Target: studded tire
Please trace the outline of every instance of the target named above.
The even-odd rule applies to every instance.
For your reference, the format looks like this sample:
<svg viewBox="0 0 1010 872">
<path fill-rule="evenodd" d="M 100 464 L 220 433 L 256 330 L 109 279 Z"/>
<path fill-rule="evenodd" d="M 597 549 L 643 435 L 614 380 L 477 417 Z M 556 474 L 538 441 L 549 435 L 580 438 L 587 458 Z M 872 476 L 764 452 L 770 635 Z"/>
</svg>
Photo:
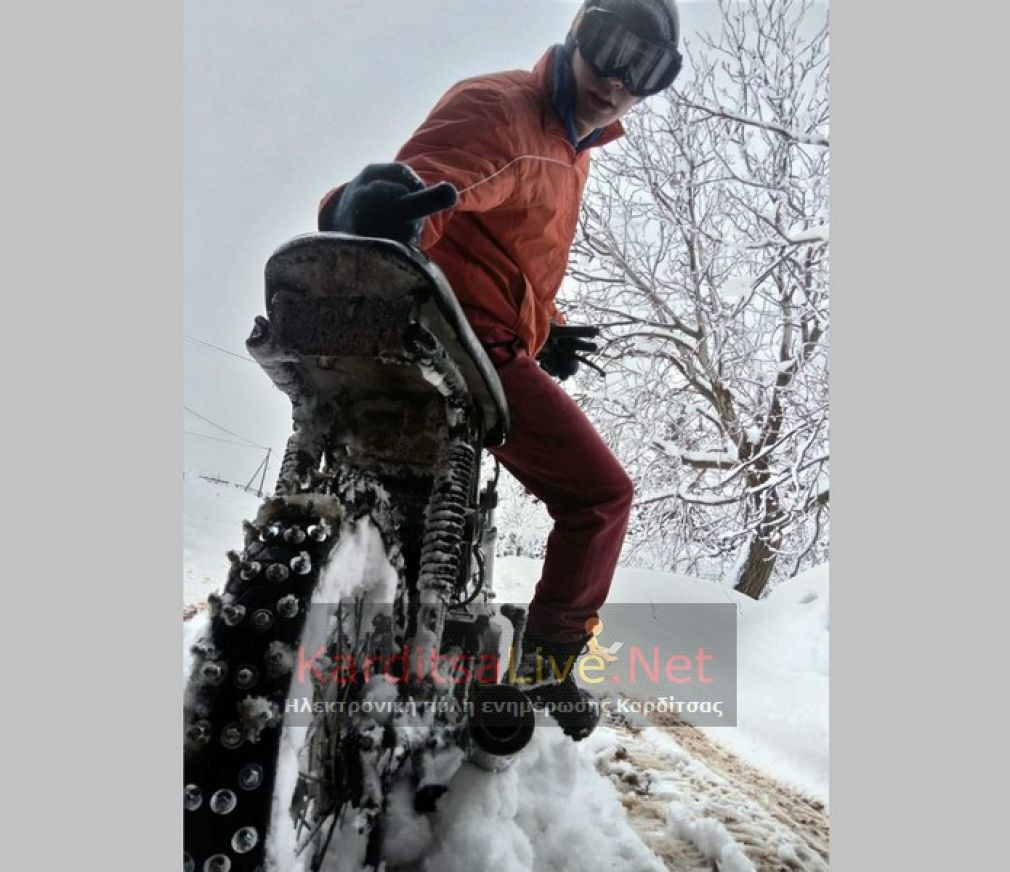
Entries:
<svg viewBox="0 0 1010 872">
<path fill-rule="evenodd" d="M 234 872 L 269 869 L 265 853 L 284 708 L 296 652 L 319 573 L 335 544 L 342 514 L 333 497 L 267 499 L 253 524 L 246 524 L 244 551 L 231 555 L 232 565 L 223 594 L 210 597 L 210 626 L 204 637 L 193 646 L 194 664 L 187 688 L 185 704 L 184 807 L 184 869 L 205 872 Z"/>
</svg>

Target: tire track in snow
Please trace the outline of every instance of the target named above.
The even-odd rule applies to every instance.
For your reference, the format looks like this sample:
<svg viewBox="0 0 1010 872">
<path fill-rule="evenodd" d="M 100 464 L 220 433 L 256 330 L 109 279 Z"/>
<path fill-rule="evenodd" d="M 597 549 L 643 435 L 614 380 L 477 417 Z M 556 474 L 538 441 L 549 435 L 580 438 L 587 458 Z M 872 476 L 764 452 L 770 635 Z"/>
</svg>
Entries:
<svg viewBox="0 0 1010 872">
<path fill-rule="evenodd" d="M 795 870 L 827 871 L 829 851 L 829 821 L 823 805 L 775 781 L 717 745 L 696 728 L 668 714 L 655 714 L 648 720 L 611 713 L 587 744 L 599 771 L 615 784 L 633 827 L 645 843 L 672 870 L 679 872 L 748 872 L 791 872 Z"/>
</svg>

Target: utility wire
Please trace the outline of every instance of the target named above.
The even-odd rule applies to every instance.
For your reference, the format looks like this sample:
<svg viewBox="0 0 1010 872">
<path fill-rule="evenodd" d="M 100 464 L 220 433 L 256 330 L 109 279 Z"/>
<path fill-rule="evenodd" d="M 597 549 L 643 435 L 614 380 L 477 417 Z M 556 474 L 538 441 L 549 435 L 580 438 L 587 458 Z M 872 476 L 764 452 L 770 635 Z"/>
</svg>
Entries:
<svg viewBox="0 0 1010 872">
<path fill-rule="evenodd" d="M 259 446 L 255 446 L 242 442 L 226 439 L 192 431 L 184 431 L 184 434 L 199 437 L 228 444 L 235 445 L 241 447 L 255 448 L 257 450 L 262 450 Z"/>
<path fill-rule="evenodd" d="M 256 361 L 248 356 L 242 355 L 200 339 L 189 335 L 185 333 L 185 338 L 189 340 L 220 352 L 247 362 L 256 363 Z"/>
<path fill-rule="evenodd" d="M 259 448 L 265 451 L 270 450 L 268 447 L 255 442 L 220 425 L 190 408 L 184 405 L 185 410 L 196 417 L 227 434 L 243 441 L 254 447 Z"/>
</svg>

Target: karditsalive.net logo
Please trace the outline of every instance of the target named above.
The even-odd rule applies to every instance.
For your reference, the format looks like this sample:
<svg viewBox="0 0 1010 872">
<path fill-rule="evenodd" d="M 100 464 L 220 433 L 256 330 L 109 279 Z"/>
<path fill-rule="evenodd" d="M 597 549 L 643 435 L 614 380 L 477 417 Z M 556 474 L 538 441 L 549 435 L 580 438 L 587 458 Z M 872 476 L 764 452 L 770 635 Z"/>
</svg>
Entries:
<svg viewBox="0 0 1010 872">
<path fill-rule="evenodd" d="M 665 651 L 660 643 L 646 646 L 615 641 L 605 646 L 598 640 L 603 628 L 603 622 L 597 615 L 586 621 L 586 630 L 590 635 L 587 653 L 580 657 L 572 656 L 559 659 L 552 656 L 538 657 L 534 676 L 516 675 L 514 649 L 510 658 L 508 676 L 509 682 L 521 686 L 525 683 L 539 683 L 550 680 L 564 681 L 574 669 L 574 679 L 584 684 L 597 686 L 606 684 L 632 686 L 651 683 L 657 685 L 665 681 L 676 685 L 697 684 L 710 685 L 715 679 L 706 672 L 706 666 L 716 659 L 700 645 L 690 652 L 669 649 Z"/>
<path fill-rule="evenodd" d="M 662 704 L 674 715 L 698 716 L 697 725 L 732 725 L 736 718 L 736 610 L 732 604 L 658 603 L 620 603 L 606 606 L 584 623 L 585 651 L 556 661 L 546 650 L 520 668 L 521 646 L 509 644 L 508 625 L 496 611 L 480 632 L 443 650 L 405 640 L 398 644 L 349 649 L 329 639 L 288 649 L 287 656 L 292 679 L 288 694 L 294 713 L 308 715 L 320 706 L 355 704 L 405 706 L 429 700 L 455 706 L 472 696 L 474 686 L 508 685 L 527 692 L 543 685 L 572 681 L 596 699 L 633 706 Z M 419 696 L 414 689 L 428 684 L 429 692 Z M 320 624 L 332 614 L 332 607 L 320 616 Z M 357 700 L 358 688 L 366 696 Z"/>
</svg>

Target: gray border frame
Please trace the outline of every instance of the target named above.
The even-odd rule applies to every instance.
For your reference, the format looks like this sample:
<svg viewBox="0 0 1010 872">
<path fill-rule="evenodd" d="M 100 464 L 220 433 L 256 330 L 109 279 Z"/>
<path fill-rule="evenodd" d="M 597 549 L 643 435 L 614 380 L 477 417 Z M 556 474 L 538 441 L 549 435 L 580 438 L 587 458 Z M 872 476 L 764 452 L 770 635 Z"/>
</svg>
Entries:
<svg viewBox="0 0 1010 872">
<path fill-rule="evenodd" d="M 990 759 L 1001 745 L 992 701 L 997 679 L 983 667 L 1003 660 L 994 647 L 1005 632 L 1005 610 L 995 600 L 1005 561 L 984 553 L 985 544 L 1000 543 L 1005 510 L 989 504 L 1004 491 L 993 478 L 1002 434 L 992 400 L 1006 392 L 982 380 L 999 372 L 1005 322 L 988 314 L 997 278 L 986 274 L 986 254 L 1000 246 L 995 228 L 1002 226 L 989 174 L 1006 162 L 993 108 L 1004 103 L 991 86 L 1006 79 L 1000 70 L 1006 30 L 978 5 L 939 8 L 920 3 L 835 3 L 831 3 L 833 152 L 832 343 L 833 368 L 831 769 L 832 865 L 834 869 L 966 869 L 1000 862 L 1001 805 L 980 790 L 982 778 L 1003 791 Z"/>
<path fill-rule="evenodd" d="M 5 126 L 3 172 L 5 266 L 13 261 L 14 275 L 5 274 L 5 534 L 4 639 L 8 654 L 4 779 L 12 820 L 6 852 L 8 868 L 178 870 L 182 839 L 180 611 L 181 543 L 182 147 L 182 12 L 177 3 L 21 4 L 5 16 L 2 84 Z"/>
<path fill-rule="evenodd" d="M 19 812 L 9 853 L 11 867 L 75 868 L 96 858 L 104 868 L 177 868 L 181 840 L 179 610 L 181 488 L 181 10 L 177 4 L 109 3 L 18 8 L 4 30 L 11 44 L 3 54 L 7 136 L 4 162 L 5 248 L 16 254 L 15 275 L 7 278 L 7 413 L 4 434 L 9 525 L 5 637 L 13 657 L 5 779 Z M 922 4 L 836 2 L 832 7 L 834 150 L 833 510 L 832 849 L 834 869 L 970 868 L 999 860 L 1000 806 L 978 794 L 980 776 L 1002 788 L 992 763 L 998 720 L 984 703 L 994 682 L 1005 613 L 995 600 L 1004 563 L 983 549 L 1004 539 L 999 509 L 985 505 L 1003 491 L 992 474 L 1001 446 L 998 407 L 1003 321 L 994 315 L 977 326 L 961 314 L 964 301 L 987 309 L 1002 297 L 1003 278 L 986 274 L 986 253 L 999 250 L 991 170 L 1003 163 L 996 89 L 1005 30 L 974 6 L 935 16 Z"/>
</svg>

